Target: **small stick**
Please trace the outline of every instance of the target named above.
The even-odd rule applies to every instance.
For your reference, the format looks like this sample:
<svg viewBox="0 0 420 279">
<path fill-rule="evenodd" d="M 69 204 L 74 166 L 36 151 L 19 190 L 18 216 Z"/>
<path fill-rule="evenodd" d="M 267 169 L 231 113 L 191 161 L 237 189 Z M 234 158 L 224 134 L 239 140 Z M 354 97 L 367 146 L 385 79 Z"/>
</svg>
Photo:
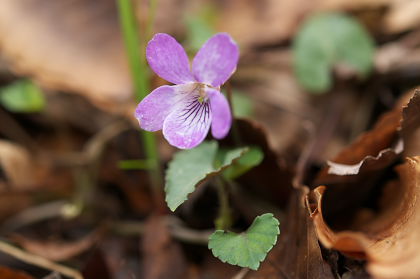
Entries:
<svg viewBox="0 0 420 279">
<path fill-rule="evenodd" d="M 4 242 L 0 241 L 0 250 L 4 253 L 12 256 L 22 261 L 48 270 L 55 271 L 68 277 L 75 279 L 83 279 L 83 276 L 77 271 L 68 267 L 58 264 L 36 255 L 24 251 L 11 245 Z"/>
</svg>

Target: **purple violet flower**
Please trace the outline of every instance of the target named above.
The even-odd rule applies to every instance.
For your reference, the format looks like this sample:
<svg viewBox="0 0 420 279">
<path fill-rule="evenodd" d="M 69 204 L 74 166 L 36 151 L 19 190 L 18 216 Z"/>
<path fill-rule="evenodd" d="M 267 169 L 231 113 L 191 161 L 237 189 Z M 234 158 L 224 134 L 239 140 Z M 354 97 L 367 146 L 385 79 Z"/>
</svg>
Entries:
<svg viewBox="0 0 420 279">
<path fill-rule="evenodd" d="M 136 110 L 135 115 L 139 122 L 141 128 L 148 131 L 155 131 L 163 129 L 163 134 L 170 144 L 181 149 L 188 149 L 193 148 L 200 144 L 206 136 L 211 124 L 213 137 L 220 139 L 226 136 L 231 126 L 232 117 L 229 105 L 225 97 L 220 91 L 220 86 L 235 72 L 239 56 L 238 46 L 227 33 L 216 34 L 207 41 L 198 52 L 193 60 L 191 69 L 187 55 L 184 49 L 174 38 L 167 34 L 160 33 L 155 35 L 148 44 L 146 51 L 147 60 L 150 66 L 157 75 L 175 85 L 171 86 L 165 85 L 154 90 L 140 102 Z"/>
</svg>

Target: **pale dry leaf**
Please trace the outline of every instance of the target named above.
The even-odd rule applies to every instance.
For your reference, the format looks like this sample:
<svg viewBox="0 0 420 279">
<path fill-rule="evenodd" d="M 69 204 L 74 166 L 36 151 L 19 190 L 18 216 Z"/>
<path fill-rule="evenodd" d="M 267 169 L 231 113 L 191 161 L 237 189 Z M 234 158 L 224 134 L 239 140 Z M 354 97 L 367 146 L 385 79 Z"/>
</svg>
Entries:
<svg viewBox="0 0 420 279">
<path fill-rule="evenodd" d="M 36 166 L 35 162 L 28 150 L 26 150 L 23 146 L 4 140 L 0 140 L 0 168 L 5 174 L 7 180 L 6 183 L 0 181 L 0 185 L 9 186 L 9 190 L 19 191 L 30 190 L 37 186 L 38 180 L 36 172 L 35 173 Z"/>
<path fill-rule="evenodd" d="M 99 104 L 113 104 L 123 103 L 129 100 L 132 95 L 131 81 L 129 73 L 118 22 L 116 3 L 112 0 L 88 2 L 81 0 L 72 1 L 24 0 L 5 0 L 0 7 L 0 49 L 5 58 L 17 73 L 31 76 L 42 85 L 48 88 L 83 93 L 87 97 Z"/>
<path fill-rule="evenodd" d="M 242 0 L 220 1 L 221 14 L 218 22 L 220 31 L 229 32 L 245 49 L 253 45 L 272 44 L 285 39 L 290 38 L 295 31 L 304 16 L 314 5 L 314 1 L 302 0 L 288 1 L 290 0 L 270 0 L 264 1 Z"/>
<path fill-rule="evenodd" d="M 420 17 L 418 16 L 420 13 L 420 1 L 414 0 L 393 0 L 391 5 L 390 10 L 387 14 L 385 21 L 385 30 L 391 33 L 396 33 L 408 30 L 414 28 L 418 27 L 420 23 Z"/>
</svg>

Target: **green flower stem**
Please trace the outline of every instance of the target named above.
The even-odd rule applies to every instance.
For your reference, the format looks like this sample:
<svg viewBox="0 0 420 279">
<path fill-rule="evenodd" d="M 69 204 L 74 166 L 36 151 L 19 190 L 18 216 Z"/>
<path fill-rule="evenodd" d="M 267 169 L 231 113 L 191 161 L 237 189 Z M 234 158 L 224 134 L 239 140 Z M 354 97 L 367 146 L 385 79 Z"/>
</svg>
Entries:
<svg viewBox="0 0 420 279">
<path fill-rule="evenodd" d="M 227 186 L 225 182 L 222 178 L 218 177 L 216 180 L 217 189 L 219 202 L 220 203 L 219 208 L 219 215 L 215 222 L 216 229 L 219 230 L 225 230 L 231 227 L 232 223 L 231 208 L 230 210 L 229 199 L 229 195 L 227 190 Z"/>
<path fill-rule="evenodd" d="M 138 31 L 136 18 L 133 12 L 134 10 L 131 0 L 117 0 L 121 27 L 126 49 L 126 51 L 134 85 L 134 89 L 137 101 L 141 101 L 149 92 L 149 74 L 146 65 L 145 57 L 141 54 L 141 50 L 144 49 L 144 42 L 142 45 L 138 35 Z"/>
<path fill-rule="evenodd" d="M 121 26 L 124 39 L 133 81 L 135 94 L 137 101 L 142 100 L 149 92 L 150 87 L 149 78 L 149 73 L 146 66 L 146 61 L 144 55 L 141 54 L 145 47 L 145 40 L 148 39 L 144 36 L 143 40 L 139 40 L 137 22 L 133 12 L 134 10 L 131 0 L 119 0 L 117 1 Z M 163 205 L 162 188 L 163 183 L 162 174 L 156 140 L 155 134 L 146 131 L 142 131 L 143 144 L 147 158 L 150 163 L 150 180 L 155 200 L 159 205 Z"/>
</svg>

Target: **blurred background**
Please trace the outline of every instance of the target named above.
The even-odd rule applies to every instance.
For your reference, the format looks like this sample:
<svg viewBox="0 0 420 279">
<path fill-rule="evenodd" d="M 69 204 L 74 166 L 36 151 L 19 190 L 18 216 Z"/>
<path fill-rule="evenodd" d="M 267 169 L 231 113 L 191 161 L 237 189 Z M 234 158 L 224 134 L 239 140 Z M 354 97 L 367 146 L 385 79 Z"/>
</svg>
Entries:
<svg viewBox="0 0 420 279">
<path fill-rule="evenodd" d="M 216 197 L 212 189 L 204 186 L 175 216 L 164 223 L 149 221 L 155 211 L 148 185 L 147 172 L 125 168 L 120 162 L 144 157 L 138 125 L 133 115 L 137 103 L 120 25 L 118 6 L 116 0 L 3 0 L 0 9 L 0 237 L 53 262 L 63 263 L 83 273 L 84 278 L 229 278 L 240 272 L 239 268 L 222 264 L 207 249 L 205 241 L 217 210 Z M 209 37 L 218 32 L 228 32 L 239 45 L 241 54 L 237 70 L 230 80 L 236 117 L 246 117 L 261 124 L 271 151 L 277 156 L 275 160 L 287 169 L 287 182 L 308 141 L 313 137 L 320 138 L 318 149 L 310 155 L 309 179 L 329 159 L 372 125 L 381 113 L 391 108 L 402 94 L 420 83 L 420 0 L 409 0 L 132 0 L 139 28 L 140 52 L 144 56 L 144 46 L 154 33 L 163 32 L 172 35 L 183 45 L 191 58 Z M 305 40 L 304 27 L 317 24 L 309 20 L 320 15 L 337 14 L 350 18 L 363 38 L 349 39 L 343 54 L 352 51 L 368 65 L 361 69 L 351 61 L 329 60 L 326 73 L 330 82 L 317 86 L 299 79 L 300 67 L 315 65 L 323 53 L 331 53 L 333 49 L 300 58 L 298 52 L 317 45 L 319 36 L 328 40 L 335 35 L 321 26 L 316 31 L 306 31 L 317 38 Z M 58 268 L 17 259 L 5 250 L 0 249 L 0 278 L 78 278 L 77 274 Z M 280 196 L 276 185 L 249 185 L 244 195 L 258 193 L 258 211 L 269 208 L 283 215 L 287 196 Z M 159 133 L 159 150 L 164 166 L 175 152 Z M 237 215 L 237 227 L 246 228 L 249 224 L 246 209 L 240 208 Z M 149 71 L 148 76 L 152 89 L 166 82 Z M 279 176 L 268 173 L 265 178 L 280 182 Z M 18 269 L 31 275 L 14 274 Z M 360 50 L 366 41 L 368 50 Z M 337 29 L 338 35 L 347 32 Z"/>
</svg>

